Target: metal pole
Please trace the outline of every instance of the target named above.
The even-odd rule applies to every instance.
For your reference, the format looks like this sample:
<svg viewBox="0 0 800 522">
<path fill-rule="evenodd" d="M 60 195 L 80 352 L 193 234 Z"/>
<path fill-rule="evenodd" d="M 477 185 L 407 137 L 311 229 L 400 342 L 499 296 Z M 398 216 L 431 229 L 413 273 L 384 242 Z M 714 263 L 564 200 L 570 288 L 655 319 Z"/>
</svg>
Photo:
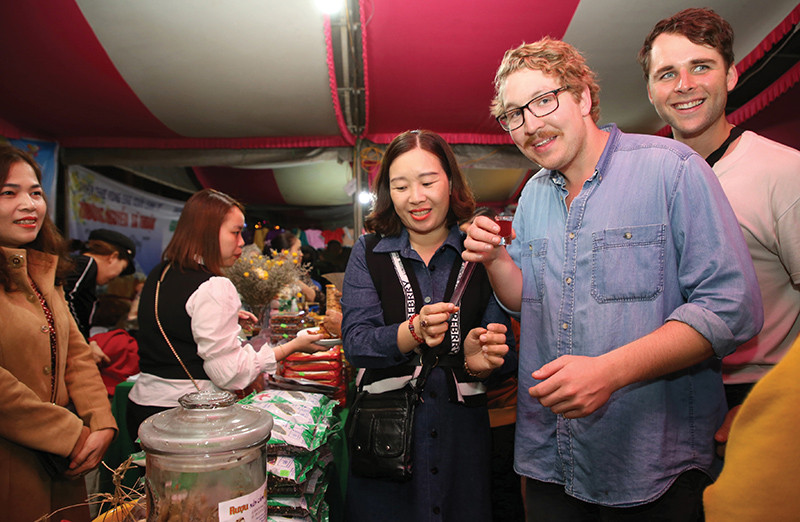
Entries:
<svg viewBox="0 0 800 522">
<path fill-rule="evenodd" d="M 354 207 L 354 229 L 353 234 L 355 239 L 360 236 L 363 225 L 363 212 L 362 205 L 359 198 L 364 185 L 363 180 L 363 172 L 360 159 L 361 157 L 362 139 L 358 138 L 353 149 L 354 153 L 353 160 L 353 168 L 355 183 L 355 191 L 353 195 Z"/>
</svg>

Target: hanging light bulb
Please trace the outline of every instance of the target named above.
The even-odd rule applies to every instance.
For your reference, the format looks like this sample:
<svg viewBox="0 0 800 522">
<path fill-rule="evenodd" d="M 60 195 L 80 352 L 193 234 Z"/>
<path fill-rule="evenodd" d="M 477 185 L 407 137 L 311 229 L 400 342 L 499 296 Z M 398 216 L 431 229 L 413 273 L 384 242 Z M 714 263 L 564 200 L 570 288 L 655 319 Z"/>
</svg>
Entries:
<svg viewBox="0 0 800 522">
<path fill-rule="evenodd" d="M 370 193 L 366 191 L 361 191 L 359 194 L 358 199 L 361 204 L 367 204 L 371 202 L 372 197 Z"/>
<path fill-rule="evenodd" d="M 315 3 L 318 9 L 324 13 L 329 15 L 333 15 L 339 12 L 343 8 L 344 4 L 344 0 L 315 0 Z"/>
</svg>

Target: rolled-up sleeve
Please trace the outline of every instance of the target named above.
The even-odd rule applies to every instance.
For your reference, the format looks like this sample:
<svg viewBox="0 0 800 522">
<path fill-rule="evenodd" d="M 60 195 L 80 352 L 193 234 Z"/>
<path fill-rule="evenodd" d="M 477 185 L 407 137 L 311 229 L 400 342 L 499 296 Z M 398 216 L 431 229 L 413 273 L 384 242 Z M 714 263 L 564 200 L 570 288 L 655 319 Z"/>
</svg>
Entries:
<svg viewBox="0 0 800 522">
<path fill-rule="evenodd" d="M 698 156 L 691 156 L 685 163 L 685 172 L 677 178 L 670 214 L 675 245 L 679 253 L 678 268 L 679 284 L 687 302 L 673 311 L 667 319 L 680 321 L 690 325 L 708 340 L 717 356 L 723 357 L 757 334 L 763 325 L 763 309 L 761 296 L 751 257 L 735 215 L 715 175 Z"/>
</svg>

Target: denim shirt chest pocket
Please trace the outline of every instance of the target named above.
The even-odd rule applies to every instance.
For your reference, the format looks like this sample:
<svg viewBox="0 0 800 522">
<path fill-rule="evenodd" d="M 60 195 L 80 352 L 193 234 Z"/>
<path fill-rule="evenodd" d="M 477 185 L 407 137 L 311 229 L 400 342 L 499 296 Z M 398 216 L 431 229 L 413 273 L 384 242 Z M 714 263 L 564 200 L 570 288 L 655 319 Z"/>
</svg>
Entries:
<svg viewBox="0 0 800 522">
<path fill-rule="evenodd" d="M 544 282 L 548 241 L 547 237 L 529 241 L 527 245 L 521 249 L 522 268 L 523 278 L 523 293 L 522 298 L 524 302 L 541 303 L 543 299 L 544 291 Z"/>
<path fill-rule="evenodd" d="M 609 229 L 593 233 L 591 294 L 598 303 L 653 300 L 663 292 L 666 236 L 666 224 L 651 224 Z"/>
</svg>

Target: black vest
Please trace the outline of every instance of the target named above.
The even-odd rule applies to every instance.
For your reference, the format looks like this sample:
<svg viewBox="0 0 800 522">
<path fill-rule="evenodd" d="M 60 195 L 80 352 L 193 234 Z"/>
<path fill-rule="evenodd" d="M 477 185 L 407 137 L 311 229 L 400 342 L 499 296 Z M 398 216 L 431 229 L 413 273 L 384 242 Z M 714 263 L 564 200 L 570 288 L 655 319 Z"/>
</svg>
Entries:
<svg viewBox="0 0 800 522">
<path fill-rule="evenodd" d="M 439 354 L 439 366 L 447 369 L 457 382 L 480 381 L 464 372 L 463 341 L 466 335 L 474 328 L 481 326 L 483 315 L 492 295 L 492 290 L 486 271 L 480 263 L 475 268 L 461 301 L 459 326 L 461 331 L 459 346 L 452 350 L 450 333 L 446 335 L 444 340 L 439 346 L 432 348 L 421 346 L 422 351 L 433 350 Z M 381 239 L 373 233 L 365 236 L 366 262 L 374 286 L 379 296 L 383 313 L 384 323 L 388 325 L 402 323 L 408 319 L 405 308 L 405 293 L 392 263 L 390 253 L 374 252 L 374 247 Z M 408 374 L 413 371 L 413 366 L 419 364 L 419 357 L 415 357 L 412 351 L 408 364 L 388 368 L 370 369 L 365 372 L 362 382 L 366 384 L 384 379 Z M 406 259 L 401 259 L 415 296 L 415 310 L 417 314 L 424 304 L 418 296 L 422 295 L 411 262 Z M 461 263 L 459 257 L 451 269 L 443 300 L 448 301 L 453 292 Z M 465 402 L 470 406 L 485 404 L 485 394 L 477 402 L 473 399 Z M 450 378 L 451 400 L 455 397 L 455 382 Z"/>
<path fill-rule="evenodd" d="M 203 380 L 209 379 L 203 368 L 203 360 L 197 353 L 197 347 L 191 331 L 191 319 L 185 311 L 186 302 L 199 286 L 215 275 L 204 271 L 193 271 L 183 272 L 173 266 L 168 270 L 162 283 L 159 294 L 158 313 L 161 324 L 168 338 L 193 378 Z M 156 284 L 166 264 L 162 262 L 154 268 L 148 277 L 142 290 L 138 314 L 139 326 L 137 337 L 140 358 L 139 365 L 142 372 L 168 379 L 188 379 L 187 375 L 165 341 L 157 325 L 154 312 Z"/>
</svg>

